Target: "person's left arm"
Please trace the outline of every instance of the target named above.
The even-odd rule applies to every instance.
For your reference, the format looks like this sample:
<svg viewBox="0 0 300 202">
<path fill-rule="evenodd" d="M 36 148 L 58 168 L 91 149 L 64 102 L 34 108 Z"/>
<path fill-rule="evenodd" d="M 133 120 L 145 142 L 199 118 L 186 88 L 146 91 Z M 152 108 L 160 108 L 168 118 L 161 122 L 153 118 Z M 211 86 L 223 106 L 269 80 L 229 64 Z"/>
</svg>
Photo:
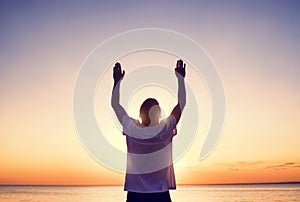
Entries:
<svg viewBox="0 0 300 202">
<path fill-rule="evenodd" d="M 120 63 L 117 62 L 114 67 L 113 70 L 113 74 L 114 84 L 112 92 L 111 101 L 111 105 L 114 110 L 117 117 L 120 123 L 122 124 L 122 121 L 123 117 L 127 115 L 126 111 L 125 110 L 121 105 L 120 102 L 120 85 L 123 78 L 124 78 L 125 73 L 124 69 L 122 73 L 122 71 Z"/>
</svg>

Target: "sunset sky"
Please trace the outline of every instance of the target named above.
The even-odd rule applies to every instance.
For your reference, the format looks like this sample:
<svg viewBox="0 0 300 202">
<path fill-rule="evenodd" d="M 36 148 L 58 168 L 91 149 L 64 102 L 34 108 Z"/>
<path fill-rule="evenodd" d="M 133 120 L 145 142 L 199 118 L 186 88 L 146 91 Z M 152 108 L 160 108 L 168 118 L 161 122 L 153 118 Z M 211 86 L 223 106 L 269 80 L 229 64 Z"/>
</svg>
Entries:
<svg viewBox="0 0 300 202">
<path fill-rule="evenodd" d="M 176 181 L 180 184 L 250 183 L 257 182 L 300 181 L 300 56 L 300 1 L 164 1 L 6 1 L 0 1 L 0 169 L 0 184 L 47 184 L 122 185 L 124 180 L 124 173 L 116 172 L 103 166 L 93 159 L 82 145 L 76 131 L 73 119 L 73 92 L 77 76 L 81 65 L 92 50 L 102 42 L 115 35 L 129 30 L 141 28 L 164 28 L 184 34 L 200 44 L 209 54 L 215 63 L 223 83 L 226 99 L 226 119 L 221 137 L 216 147 L 206 159 L 199 161 L 199 155 L 209 123 L 210 111 L 204 106 L 209 106 L 208 93 L 200 90 L 201 86 L 191 86 L 199 92 L 197 102 L 204 108 L 199 115 L 204 121 L 200 123 L 198 134 L 191 148 L 182 159 L 175 163 Z M 157 59 L 157 63 L 169 65 L 172 69 L 177 59 L 151 51 L 138 56 L 134 55 L 119 60 L 128 68 L 146 63 L 150 56 Z M 125 139 L 112 124 L 106 124 L 106 137 L 117 147 L 126 148 Z M 135 95 L 136 103 L 144 96 L 149 96 L 144 92 L 153 93 L 150 88 Z M 107 77 L 102 85 L 110 92 L 113 82 Z M 192 84 L 197 78 L 187 70 L 187 83 Z M 137 117 L 138 105 L 129 106 L 130 114 Z M 168 114 L 171 108 L 167 99 L 160 99 Z M 99 124 L 103 124 L 100 106 L 96 104 Z M 109 97 L 103 103 L 107 103 L 106 110 L 110 113 Z M 103 98 L 96 95 L 95 101 Z M 111 69 L 106 74 L 111 77 Z M 183 115 L 182 119 L 190 118 Z M 115 134 L 110 137 L 110 131 Z"/>
</svg>

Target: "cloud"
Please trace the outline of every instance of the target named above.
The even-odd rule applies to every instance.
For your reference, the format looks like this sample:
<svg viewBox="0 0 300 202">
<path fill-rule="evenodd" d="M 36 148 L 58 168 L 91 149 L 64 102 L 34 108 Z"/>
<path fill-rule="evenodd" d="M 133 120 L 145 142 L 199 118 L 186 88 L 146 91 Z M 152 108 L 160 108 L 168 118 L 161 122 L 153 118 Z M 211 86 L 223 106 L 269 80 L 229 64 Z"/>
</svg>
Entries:
<svg viewBox="0 0 300 202">
<path fill-rule="evenodd" d="M 228 170 L 233 171 L 237 171 L 244 170 L 252 166 L 254 166 L 266 163 L 265 161 L 234 161 L 236 162 L 226 163 L 214 163 L 214 165 L 222 166 L 227 167 Z M 296 162 L 286 162 L 281 164 L 269 165 L 262 168 L 267 169 L 269 169 L 284 170 L 288 168 L 300 168 L 300 163 Z"/>
<path fill-rule="evenodd" d="M 263 161 L 254 161 L 250 162 L 242 161 L 237 161 L 237 163 L 241 166 L 248 166 L 257 165 L 263 163 Z"/>
<path fill-rule="evenodd" d="M 228 170 L 233 171 L 239 171 L 240 169 L 239 168 L 235 168 L 229 167 Z"/>
<path fill-rule="evenodd" d="M 288 162 L 284 163 L 275 165 L 267 166 L 266 165 L 265 169 L 272 169 L 281 170 L 293 167 L 296 168 L 300 168 L 300 163 L 292 162 Z"/>
<path fill-rule="evenodd" d="M 249 162 L 245 161 L 235 161 L 237 162 L 227 163 L 213 163 L 216 165 L 227 166 L 231 167 L 242 166 L 250 166 L 260 164 L 264 162 L 262 161 L 249 161 L 251 162 L 247 161 Z"/>
<path fill-rule="evenodd" d="M 223 166 L 227 167 L 228 170 L 233 171 L 238 171 L 246 168 L 246 167 L 258 165 L 264 163 L 264 161 L 234 161 L 236 162 L 228 163 L 214 163 L 214 164 L 219 166 Z"/>
</svg>

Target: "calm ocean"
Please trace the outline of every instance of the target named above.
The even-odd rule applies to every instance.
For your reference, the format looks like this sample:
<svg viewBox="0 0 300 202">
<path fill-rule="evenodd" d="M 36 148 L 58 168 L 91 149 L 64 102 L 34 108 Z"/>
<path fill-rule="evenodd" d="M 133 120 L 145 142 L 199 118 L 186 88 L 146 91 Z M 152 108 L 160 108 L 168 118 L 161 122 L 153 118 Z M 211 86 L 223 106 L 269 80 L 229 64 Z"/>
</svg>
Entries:
<svg viewBox="0 0 300 202">
<path fill-rule="evenodd" d="M 300 184 L 262 184 L 258 185 L 219 185 L 197 186 L 179 186 L 176 191 L 171 191 L 172 202 L 222 202 L 226 201 L 231 202 L 268 202 L 272 201 L 281 202 L 300 202 Z M 3 202 L 80 202 L 126 202 L 126 192 L 123 191 L 123 187 L 119 186 L 0 186 L 0 201 Z"/>
</svg>

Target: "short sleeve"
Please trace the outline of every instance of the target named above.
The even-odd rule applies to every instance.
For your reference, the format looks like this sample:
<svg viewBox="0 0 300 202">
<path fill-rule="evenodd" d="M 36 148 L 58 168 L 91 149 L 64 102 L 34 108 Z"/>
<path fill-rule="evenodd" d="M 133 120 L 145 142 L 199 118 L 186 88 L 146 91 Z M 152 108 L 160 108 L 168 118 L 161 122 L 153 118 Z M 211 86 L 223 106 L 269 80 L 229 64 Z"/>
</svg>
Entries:
<svg viewBox="0 0 300 202">
<path fill-rule="evenodd" d="M 121 123 L 123 127 L 123 128 L 127 128 L 130 123 L 131 119 L 128 115 L 124 115 L 122 119 L 122 123 Z"/>
<path fill-rule="evenodd" d="M 123 135 L 127 135 L 126 134 L 129 130 L 131 124 L 133 120 L 132 118 L 127 115 L 124 115 L 122 119 L 122 123 L 121 123 L 123 127 Z"/>
<path fill-rule="evenodd" d="M 130 136 L 135 136 L 139 133 L 139 129 L 141 129 L 137 126 L 139 125 L 139 121 L 128 116 L 129 115 L 124 115 L 122 119 L 122 123 L 121 123 L 123 127 L 123 135 L 127 135 L 130 134 Z"/>
<path fill-rule="evenodd" d="M 167 122 L 165 122 L 167 129 L 167 130 L 171 130 L 176 129 L 176 123 L 177 125 L 175 116 L 171 115 L 164 120 Z"/>
</svg>

